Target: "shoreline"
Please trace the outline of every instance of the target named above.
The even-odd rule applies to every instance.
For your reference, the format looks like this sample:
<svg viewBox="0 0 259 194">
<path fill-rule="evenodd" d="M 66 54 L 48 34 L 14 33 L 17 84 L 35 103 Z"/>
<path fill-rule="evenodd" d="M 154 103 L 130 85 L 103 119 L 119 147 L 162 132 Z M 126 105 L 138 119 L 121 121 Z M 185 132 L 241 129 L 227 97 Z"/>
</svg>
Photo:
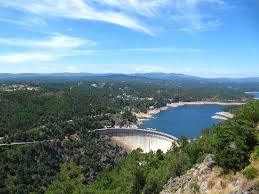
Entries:
<svg viewBox="0 0 259 194">
<path fill-rule="evenodd" d="M 222 111 L 220 112 L 216 112 L 214 116 L 210 117 L 213 119 L 220 120 L 226 120 L 231 119 L 235 116 L 233 114 L 229 112 Z"/>
<path fill-rule="evenodd" d="M 248 92 L 245 92 L 246 94 L 250 94 L 259 93 L 259 91 L 252 91 Z"/>
<path fill-rule="evenodd" d="M 133 112 L 137 119 L 137 121 L 136 125 L 138 126 L 142 124 L 142 123 L 151 119 L 155 117 L 155 115 L 156 115 L 162 111 L 164 111 L 170 108 L 176 108 L 181 106 L 196 105 L 219 105 L 228 106 L 226 105 L 232 106 L 230 105 L 237 106 L 243 105 L 246 103 L 242 102 L 227 102 L 209 101 L 195 101 L 193 102 L 184 102 L 168 103 L 166 106 L 150 110 L 147 111 L 147 113 L 139 112 L 140 113 Z"/>
</svg>

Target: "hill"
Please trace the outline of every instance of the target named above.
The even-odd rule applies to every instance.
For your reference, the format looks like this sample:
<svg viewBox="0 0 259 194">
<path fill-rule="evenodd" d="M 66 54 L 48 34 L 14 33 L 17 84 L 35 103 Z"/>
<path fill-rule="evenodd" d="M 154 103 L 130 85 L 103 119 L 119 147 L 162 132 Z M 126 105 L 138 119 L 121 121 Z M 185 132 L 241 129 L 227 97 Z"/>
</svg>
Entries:
<svg viewBox="0 0 259 194">
<path fill-rule="evenodd" d="M 236 78 L 205 78 L 194 76 L 184 74 L 168 73 L 144 73 L 126 74 L 122 74 L 110 73 L 104 74 L 82 73 L 53 73 L 49 74 L 29 73 L 14 74 L 6 73 L 2 73 L 0 76 L 0 80 L 24 80 L 28 79 L 28 80 L 37 78 L 42 80 L 43 78 L 48 79 L 52 78 L 53 79 L 57 79 L 80 80 L 96 80 L 100 79 L 117 80 L 158 80 L 174 81 L 185 82 L 198 82 L 231 83 L 238 83 L 259 82 L 259 77 Z"/>
</svg>

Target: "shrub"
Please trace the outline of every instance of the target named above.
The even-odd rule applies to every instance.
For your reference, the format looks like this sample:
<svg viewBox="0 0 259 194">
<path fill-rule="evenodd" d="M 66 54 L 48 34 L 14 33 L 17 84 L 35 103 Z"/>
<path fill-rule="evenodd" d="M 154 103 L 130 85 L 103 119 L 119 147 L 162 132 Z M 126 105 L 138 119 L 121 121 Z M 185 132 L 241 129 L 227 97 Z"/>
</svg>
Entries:
<svg viewBox="0 0 259 194">
<path fill-rule="evenodd" d="M 259 182 L 257 181 L 254 185 L 255 191 L 259 191 Z"/>
<path fill-rule="evenodd" d="M 251 180 L 257 177 L 258 176 L 258 172 L 257 169 L 251 166 L 248 166 L 248 167 L 244 169 L 243 173 L 246 178 L 250 180 Z"/>
<path fill-rule="evenodd" d="M 195 182 L 194 182 L 192 183 L 191 183 L 190 187 L 193 192 L 194 193 L 198 193 L 200 189 L 199 185 Z"/>
<path fill-rule="evenodd" d="M 243 123 L 238 120 L 226 122 L 219 125 L 215 128 L 215 134 L 214 138 L 216 162 L 226 171 L 237 171 L 245 167 L 249 162 L 250 154 L 253 148 L 256 144 L 256 138 L 255 133 L 255 129 Z"/>
<path fill-rule="evenodd" d="M 254 149 L 253 153 L 252 154 L 252 159 L 255 160 L 259 159 L 259 146 L 256 146 Z"/>
</svg>

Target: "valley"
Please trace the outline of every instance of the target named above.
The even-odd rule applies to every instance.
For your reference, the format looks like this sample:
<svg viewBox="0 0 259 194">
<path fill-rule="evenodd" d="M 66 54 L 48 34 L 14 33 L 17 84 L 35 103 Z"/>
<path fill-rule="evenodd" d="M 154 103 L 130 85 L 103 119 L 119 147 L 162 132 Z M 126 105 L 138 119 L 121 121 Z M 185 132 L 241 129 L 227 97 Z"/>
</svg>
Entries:
<svg viewBox="0 0 259 194">
<path fill-rule="evenodd" d="M 62 77 L 54 81 L 44 80 L 40 82 L 29 79 L 24 83 L 20 81 L 6 80 L 0 82 L 6 86 L 22 84 L 29 88 L 34 86 L 38 90 L 32 90 L 21 87 L 16 90 L 4 90 L 0 92 L 1 106 L 0 126 L 1 142 L 0 153 L 1 193 L 26 193 L 30 192 L 43 193 L 56 193 L 60 183 L 64 188 L 71 187 L 70 183 L 75 181 L 74 192 L 93 193 L 147 193 L 152 192 L 159 193 L 170 177 L 180 176 L 195 164 L 200 161 L 208 154 L 213 154 L 217 157 L 221 154 L 226 154 L 215 148 L 221 146 L 221 142 L 215 147 L 212 140 L 216 136 L 238 130 L 239 126 L 249 131 L 240 134 L 241 139 L 225 140 L 230 142 L 244 140 L 252 147 L 245 148 L 248 155 L 251 151 L 255 144 L 252 128 L 257 120 L 258 103 L 242 91 L 242 86 L 239 91 L 222 86 L 216 90 L 214 85 L 200 88 L 178 87 L 171 83 L 162 83 L 155 79 L 151 82 L 119 79 L 116 78 L 104 81 L 83 81 L 81 77 L 76 81 L 62 82 L 68 78 Z M 146 134 L 142 140 L 132 136 L 108 135 L 96 133 L 95 130 L 103 128 L 109 130 L 114 126 L 114 130 L 123 129 L 131 134 L 131 126 L 142 128 L 153 128 L 157 130 Z M 248 157 L 241 159 L 233 150 L 233 160 L 240 161 L 234 166 L 229 166 L 228 162 L 216 159 L 216 164 L 228 170 L 240 170 L 248 164 Z M 147 134 L 160 134 L 160 131 L 178 137 L 169 145 L 160 142 L 158 149 L 155 142 L 159 142 L 160 137 L 155 140 L 153 135 L 149 137 Z M 225 121 L 218 121 L 212 118 L 216 114 L 221 114 L 222 110 L 233 113 L 235 118 Z M 123 185 L 125 179 L 133 185 Z M 68 182 L 64 182 L 62 176 L 65 176 Z M 75 173 L 75 177 L 70 177 L 70 173 Z M 144 182 L 136 181 L 142 178 Z M 129 173 L 130 177 L 123 176 Z M 141 146 L 144 150 L 137 148 Z M 162 145 L 166 145 L 165 149 Z"/>
</svg>

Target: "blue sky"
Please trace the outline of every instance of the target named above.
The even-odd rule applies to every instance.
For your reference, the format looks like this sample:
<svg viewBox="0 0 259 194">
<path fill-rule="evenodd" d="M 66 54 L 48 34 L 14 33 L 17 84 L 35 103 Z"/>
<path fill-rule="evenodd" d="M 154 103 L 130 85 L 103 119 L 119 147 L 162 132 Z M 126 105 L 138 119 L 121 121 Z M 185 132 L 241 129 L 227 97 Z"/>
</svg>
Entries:
<svg viewBox="0 0 259 194">
<path fill-rule="evenodd" d="M 253 0 L 54 0 L 0 0 L 0 72 L 18 73 L 31 72 L 44 73 L 63 72 L 124 73 L 154 72 L 181 73 L 206 77 L 236 77 L 259 76 L 259 0 Z"/>
</svg>

